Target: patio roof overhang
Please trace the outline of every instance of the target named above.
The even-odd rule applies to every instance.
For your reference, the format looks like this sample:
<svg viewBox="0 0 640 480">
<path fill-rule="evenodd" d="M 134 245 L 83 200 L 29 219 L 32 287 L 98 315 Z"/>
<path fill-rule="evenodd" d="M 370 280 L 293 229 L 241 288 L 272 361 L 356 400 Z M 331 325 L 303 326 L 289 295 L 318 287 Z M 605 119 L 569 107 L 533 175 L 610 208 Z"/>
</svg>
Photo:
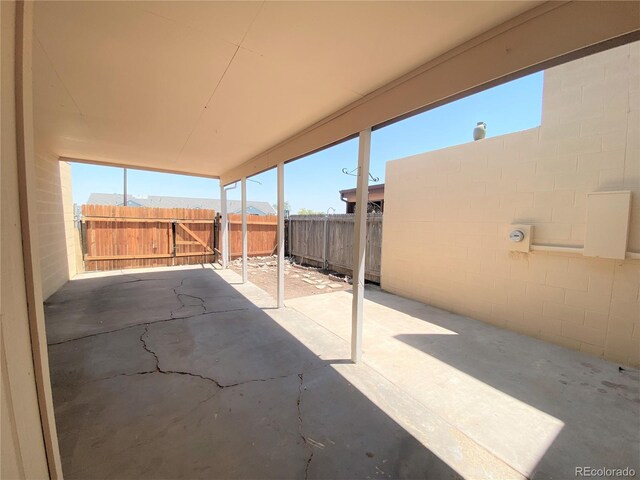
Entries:
<svg viewBox="0 0 640 480">
<path fill-rule="evenodd" d="M 35 6 L 34 31 L 34 115 L 37 141 L 62 159 L 214 177 L 227 184 L 350 138 L 362 131 L 531 72 L 608 45 L 629 41 L 640 29 L 640 5 L 636 2 L 313 2 L 213 2 L 38 2 Z"/>
<path fill-rule="evenodd" d="M 19 203 L 21 234 L 15 237 L 23 252 L 25 296 L 15 301 L 30 332 L 20 338 L 31 342 L 31 355 L 8 357 L 20 368 L 33 361 L 36 391 L 26 384 L 15 397 L 32 402 L 37 391 L 40 418 L 24 413 L 31 427 L 41 426 L 51 477 L 60 478 L 61 472 L 49 375 L 38 257 L 36 178 L 33 146 L 61 158 L 110 165 L 218 177 L 224 185 L 278 165 L 278 307 L 283 305 L 284 247 L 284 163 L 359 134 L 358 205 L 365 205 L 371 128 L 529 72 L 598 50 L 637 39 L 640 28 L 639 2 L 388 2 L 384 3 L 266 2 L 86 2 L 20 2 L 3 10 L 3 32 L 15 39 L 15 56 L 3 56 L 3 65 L 15 70 L 15 83 L 2 82 L 15 99 L 15 127 L 8 122 L 7 144 L 14 148 L 18 185 L 9 198 Z M 354 283 L 352 318 L 352 360 L 359 361 L 361 352 L 364 269 L 365 215 L 357 209 L 354 242 Z M 34 440 L 23 453 L 25 460 L 41 458 L 43 445 Z"/>
</svg>

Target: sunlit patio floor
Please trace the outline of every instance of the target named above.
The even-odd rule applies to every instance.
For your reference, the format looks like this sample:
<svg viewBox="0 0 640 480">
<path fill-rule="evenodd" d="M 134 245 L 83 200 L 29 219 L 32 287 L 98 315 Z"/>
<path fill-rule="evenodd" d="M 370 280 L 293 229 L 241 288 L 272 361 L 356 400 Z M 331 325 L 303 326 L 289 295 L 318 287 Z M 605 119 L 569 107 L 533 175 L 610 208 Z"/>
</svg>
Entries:
<svg viewBox="0 0 640 480">
<path fill-rule="evenodd" d="M 46 317 L 55 408 L 64 473 L 66 478 L 359 478 L 573 478 L 577 467 L 630 467 L 640 472 L 640 408 L 638 372 L 617 365 L 370 288 L 366 291 L 363 363 L 350 363 L 351 294 L 346 291 L 287 300 L 287 308 L 275 310 L 273 298 L 252 284 L 242 285 L 234 271 L 200 267 L 130 271 L 78 276 L 47 301 Z"/>
</svg>

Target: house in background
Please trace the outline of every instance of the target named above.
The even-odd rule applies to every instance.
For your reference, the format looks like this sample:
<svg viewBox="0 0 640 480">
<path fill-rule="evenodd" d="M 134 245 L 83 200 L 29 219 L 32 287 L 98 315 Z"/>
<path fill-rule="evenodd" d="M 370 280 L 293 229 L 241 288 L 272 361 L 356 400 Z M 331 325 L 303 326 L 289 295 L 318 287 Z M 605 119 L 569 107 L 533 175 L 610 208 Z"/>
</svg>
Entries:
<svg viewBox="0 0 640 480">
<path fill-rule="evenodd" d="M 368 195 L 368 213 L 383 213 L 384 209 L 384 194 L 385 184 L 378 184 L 376 185 L 370 185 Z M 346 209 L 345 213 L 350 214 L 355 214 L 356 196 L 356 188 L 352 188 L 354 189 L 340 190 L 340 199 L 346 203 Z"/>
<path fill-rule="evenodd" d="M 129 195 L 127 201 L 127 206 L 134 207 L 167 208 L 206 209 L 212 209 L 217 212 L 221 211 L 221 206 L 220 199 L 197 198 L 165 196 L 155 196 L 153 195 L 141 197 Z M 96 193 L 91 193 L 86 204 L 99 205 L 123 206 L 123 194 Z M 266 201 L 251 201 L 247 200 L 247 214 L 256 215 L 275 215 L 276 213 L 272 206 Z M 227 200 L 227 208 L 229 213 L 239 214 L 242 213 L 241 201 L 237 200 Z"/>
</svg>

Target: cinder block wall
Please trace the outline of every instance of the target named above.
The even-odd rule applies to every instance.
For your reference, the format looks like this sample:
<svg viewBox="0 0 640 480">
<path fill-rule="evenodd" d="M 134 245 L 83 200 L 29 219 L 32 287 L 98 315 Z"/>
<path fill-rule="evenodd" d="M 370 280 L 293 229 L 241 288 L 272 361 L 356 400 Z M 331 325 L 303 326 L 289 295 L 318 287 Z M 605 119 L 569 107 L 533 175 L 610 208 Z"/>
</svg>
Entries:
<svg viewBox="0 0 640 480">
<path fill-rule="evenodd" d="M 640 251 L 640 43 L 634 43 L 545 71 L 542 125 L 537 128 L 387 162 L 382 261 L 382 287 L 386 290 L 506 328 L 627 365 L 640 366 L 640 260 L 621 261 L 536 252 L 518 254 L 509 252 L 504 233 L 511 223 L 534 224 L 533 244 L 579 246 L 584 244 L 587 192 L 614 190 L 632 190 L 632 204 L 628 251 Z"/>
<path fill-rule="evenodd" d="M 16 2 L 4 1 L 0 3 L 0 105 L 0 187 L 0 284 L 0 440 L 1 446 L 0 479 L 44 479 L 49 477 L 37 391 L 27 304 L 26 275 L 24 265 L 20 210 L 16 120 L 15 58 L 15 34 Z"/>
<path fill-rule="evenodd" d="M 36 154 L 36 161 L 39 249 L 40 253 L 43 296 L 46 299 L 58 289 L 76 273 L 76 261 L 74 236 L 72 191 L 71 178 L 71 167 L 69 163 L 58 161 L 57 157 L 42 150 L 38 150 Z"/>
</svg>

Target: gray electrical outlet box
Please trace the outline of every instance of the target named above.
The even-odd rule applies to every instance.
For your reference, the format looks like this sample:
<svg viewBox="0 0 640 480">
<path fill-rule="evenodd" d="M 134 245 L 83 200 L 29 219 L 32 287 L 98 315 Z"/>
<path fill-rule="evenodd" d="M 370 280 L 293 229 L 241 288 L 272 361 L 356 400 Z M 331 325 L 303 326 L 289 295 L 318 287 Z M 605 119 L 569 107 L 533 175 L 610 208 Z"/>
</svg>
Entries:
<svg viewBox="0 0 640 480">
<path fill-rule="evenodd" d="M 530 252 L 531 241 L 533 230 L 533 225 L 511 225 L 507 227 L 506 237 L 508 245 L 508 249 L 512 251 L 526 252 Z"/>
</svg>

